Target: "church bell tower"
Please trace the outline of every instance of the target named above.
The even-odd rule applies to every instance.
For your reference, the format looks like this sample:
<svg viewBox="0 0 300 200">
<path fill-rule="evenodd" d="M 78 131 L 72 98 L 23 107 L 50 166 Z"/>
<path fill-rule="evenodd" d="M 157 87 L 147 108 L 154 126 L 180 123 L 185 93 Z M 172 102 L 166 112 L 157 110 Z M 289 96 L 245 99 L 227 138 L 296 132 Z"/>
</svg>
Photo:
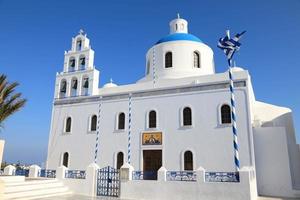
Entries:
<svg viewBox="0 0 300 200">
<path fill-rule="evenodd" d="M 72 42 L 71 49 L 65 52 L 64 59 L 64 64 L 63 71 L 57 74 L 56 78 L 55 95 L 55 99 L 69 98 L 83 96 L 89 96 L 98 94 L 99 71 L 95 69 L 94 62 L 94 52 L 89 44 L 89 40 L 83 30 L 80 30 L 78 35 L 74 38 L 72 38 Z"/>
</svg>

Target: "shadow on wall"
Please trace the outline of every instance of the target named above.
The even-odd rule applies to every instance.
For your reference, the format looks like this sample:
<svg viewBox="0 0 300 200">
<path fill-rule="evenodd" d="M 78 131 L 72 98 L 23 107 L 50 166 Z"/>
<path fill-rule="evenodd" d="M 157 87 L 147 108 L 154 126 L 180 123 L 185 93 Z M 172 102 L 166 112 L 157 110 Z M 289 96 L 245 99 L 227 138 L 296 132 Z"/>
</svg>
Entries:
<svg viewBox="0 0 300 200">
<path fill-rule="evenodd" d="M 288 152 L 289 156 L 290 168 L 292 180 L 293 187 L 296 189 L 300 189 L 300 145 L 298 144 L 297 144 L 293 120 L 292 112 L 287 112 L 283 114 L 278 116 L 270 121 L 261 122 L 261 127 L 285 127 L 286 131 L 287 143 Z"/>
</svg>

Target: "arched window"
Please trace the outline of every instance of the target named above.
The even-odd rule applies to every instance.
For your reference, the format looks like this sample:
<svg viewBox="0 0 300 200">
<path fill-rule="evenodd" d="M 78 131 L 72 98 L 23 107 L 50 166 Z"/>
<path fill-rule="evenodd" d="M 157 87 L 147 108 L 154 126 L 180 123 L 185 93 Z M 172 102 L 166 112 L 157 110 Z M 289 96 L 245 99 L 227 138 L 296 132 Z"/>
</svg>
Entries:
<svg viewBox="0 0 300 200">
<path fill-rule="evenodd" d="M 66 96 L 66 92 L 67 84 L 66 80 L 62 80 L 60 84 L 60 92 L 59 96 L 60 98 L 64 98 Z"/>
<path fill-rule="evenodd" d="M 226 105 L 222 105 L 221 110 L 221 123 L 224 124 L 230 124 L 231 122 L 231 108 L 230 106 L 225 104 Z"/>
<path fill-rule="evenodd" d="M 95 115 L 93 115 L 91 119 L 91 131 L 96 131 L 97 123 L 97 116 Z"/>
<path fill-rule="evenodd" d="M 184 154 L 184 170 L 193 170 L 193 155 L 191 151 L 186 151 Z"/>
<path fill-rule="evenodd" d="M 70 72 L 75 71 L 75 58 L 70 58 L 69 63 L 69 70 Z"/>
<path fill-rule="evenodd" d="M 194 61 L 194 67 L 196 68 L 200 68 L 200 56 L 198 52 L 194 51 L 193 55 Z"/>
<path fill-rule="evenodd" d="M 82 40 L 80 39 L 78 39 L 76 43 L 76 50 L 79 51 L 82 49 Z"/>
<path fill-rule="evenodd" d="M 69 117 L 66 119 L 65 132 L 67 133 L 71 132 L 71 125 L 72 121 L 71 117 Z"/>
<path fill-rule="evenodd" d="M 118 117 L 118 130 L 124 130 L 125 128 L 125 115 L 123 112 L 119 114 Z"/>
<path fill-rule="evenodd" d="M 183 110 L 183 126 L 188 126 L 192 125 L 192 112 L 191 108 L 187 107 L 186 106 Z"/>
<path fill-rule="evenodd" d="M 79 66 L 80 70 L 86 69 L 85 68 L 86 61 L 85 57 L 80 57 L 79 62 Z"/>
<path fill-rule="evenodd" d="M 71 96 L 77 96 L 78 81 L 75 77 L 73 80 L 72 78 L 71 92 Z"/>
<path fill-rule="evenodd" d="M 63 166 L 68 167 L 69 155 L 66 151 L 63 155 L 63 163 L 62 161 Z"/>
<path fill-rule="evenodd" d="M 148 75 L 150 72 L 150 60 L 147 61 L 146 71 L 146 75 Z"/>
<path fill-rule="evenodd" d="M 169 68 L 172 67 L 172 52 L 167 52 L 165 55 L 165 68 Z"/>
<path fill-rule="evenodd" d="M 87 77 L 85 78 L 83 78 L 82 91 L 82 95 L 88 95 L 89 82 L 89 78 Z"/>
<path fill-rule="evenodd" d="M 156 128 L 157 126 L 156 112 L 153 110 L 149 112 L 149 119 L 148 117 L 149 121 L 149 125 L 148 123 L 149 127 L 150 128 Z"/>
<path fill-rule="evenodd" d="M 122 152 L 119 152 L 117 155 L 117 169 L 120 169 L 122 166 L 124 162 L 124 156 Z"/>
</svg>

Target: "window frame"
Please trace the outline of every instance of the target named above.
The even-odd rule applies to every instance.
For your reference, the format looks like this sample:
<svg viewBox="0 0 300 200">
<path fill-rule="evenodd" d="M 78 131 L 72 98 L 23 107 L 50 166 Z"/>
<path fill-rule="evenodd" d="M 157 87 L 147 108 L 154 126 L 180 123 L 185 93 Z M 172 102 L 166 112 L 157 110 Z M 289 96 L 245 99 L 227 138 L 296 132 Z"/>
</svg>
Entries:
<svg viewBox="0 0 300 200">
<path fill-rule="evenodd" d="M 66 166 L 64 167 L 69 168 L 70 164 L 70 154 L 67 150 L 66 152 L 63 152 L 61 156 L 61 166 Z M 67 163 L 67 166 L 64 165 L 64 156 L 67 152 L 68 156 Z"/>
<path fill-rule="evenodd" d="M 227 102 L 220 104 L 218 107 L 218 116 L 219 124 L 221 127 L 225 127 L 233 125 L 232 124 L 232 115 L 231 117 L 232 113 L 231 106 L 229 102 Z M 230 116 L 231 122 L 229 123 L 222 123 L 222 110 L 221 110 L 224 105 L 226 105 L 230 107 Z"/>
<path fill-rule="evenodd" d="M 147 129 L 157 129 L 158 127 L 158 117 L 157 110 L 156 109 L 152 109 L 148 111 L 147 114 Z M 150 114 L 151 112 L 155 112 L 155 127 L 150 127 Z"/>
<path fill-rule="evenodd" d="M 199 51 L 198 50 L 194 50 L 192 54 L 192 62 L 193 68 L 200 69 L 201 67 L 201 56 Z M 199 55 L 198 56 L 198 66 L 195 66 L 195 54 Z"/>
<path fill-rule="evenodd" d="M 126 127 L 126 116 L 125 112 L 121 111 L 122 112 L 118 112 L 116 116 L 116 131 L 125 131 Z M 123 114 L 124 116 L 124 125 L 123 123 L 124 127 L 122 130 L 119 125 L 120 125 L 120 115 Z"/>
<path fill-rule="evenodd" d="M 166 51 L 164 55 L 164 68 L 166 69 L 173 68 L 173 63 L 174 65 L 173 58 L 173 52 L 171 51 Z M 171 55 L 171 59 L 170 66 L 167 66 L 168 62 L 167 64 L 167 55 Z"/>
<path fill-rule="evenodd" d="M 183 171 L 193 171 L 194 169 L 194 155 L 192 151 L 188 150 L 186 150 L 185 152 L 184 150 L 183 157 Z M 186 160 L 186 154 L 189 153 L 191 154 L 191 163 L 187 163 Z M 189 164 L 189 165 L 191 164 L 192 169 L 186 169 L 187 166 L 186 165 Z"/>
<path fill-rule="evenodd" d="M 63 132 L 65 134 L 71 134 L 72 130 L 72 121 L 73 121 L 71 116 L 67 116 L 64 121 L 64 125 L 63 129 L 64 127 Z M 70 131 L 67 131 L 67 125 L 68 119 L 71 119 L 70 126 Z"/>
<path fill-rule="evenodd" d="M 146 62 L 146 75 L 149 75 L 150 73 L 150 67 L 151 63 L 149 58 Z"/>
<path fill-rule="evenodd" d="M 96 132 L 97 130 L 98 116 L 96 114 L 92 114 L 90 117 L 89 124 L 89 132 L 92 133 Z M 92 130 L 93 126 L 93 118 L 96 117 L 95 128 L 95 130 Z"/>
<path fill-rule="evenodd" d="M 181 167 L 180 165 L 181 171 L 187 171 L 189 170 L 185 170 L 185 152 L 186 152 L 190 151 L 192 154 L 192 167 L 194 172 L 196 169 L 196 155 L 194 149 L 190 148 L 185 148 L 187 149 L 182 150 L 180 154 L 181 158 Z"/>
<path fill-rule="evenodd" d="M 193 126 L 193 111 L 191 107 L 190 106 L 186 106 L 182 108 L 182 113 L 181 111 L 182 117 L 182 126 L 185 127 L 189 127 Z M 185 109 L 189 109 L 190 111 L 190 124 L 185 124 Z"/>
<path fill-rule="evenodd" d="M 179 109 L 180 123 L 181 130 L 182 129 L 189 129 L 194 127 L 195 125 L 194 120 L 195 116 L 195 112 L 192 111 L 195 110 L 193 106 L 189 104 L 187 104 L 183 106 Z M 191 110 L 191 125 L 184 125 L 184 112 L 183 112 L 186 107 L 190 108 Z"/>
</svg>

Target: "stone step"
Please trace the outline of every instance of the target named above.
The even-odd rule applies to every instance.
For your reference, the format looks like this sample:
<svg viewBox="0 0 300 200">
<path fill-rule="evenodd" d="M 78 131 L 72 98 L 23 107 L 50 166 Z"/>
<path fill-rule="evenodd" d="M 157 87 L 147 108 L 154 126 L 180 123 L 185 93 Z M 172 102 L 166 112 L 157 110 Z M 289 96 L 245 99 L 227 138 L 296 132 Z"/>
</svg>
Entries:
<svg viewBox="0 0 300 200">
<path fill-rule="evenodd" d="M 53 193 L 49 194 L 37 195 L 39 196 L 35 195 L 23 197 L 19 197 L 13 198 L 5 197 L 4 200 L 26 200 L 41 199 L 48 198 L 52 197 L 54 200 L 57 198 L 53 198 L 54 197 L 62 196 L 67 195 L 69 195 L 73 193 L 69 191 L 65 192 Z"/>
<path fill-rule="evenodd" d="M 18 192 L 18 191 L 11 193 L 5 193 L 4 196 L 5 199 L 17 199 L 24 198 L 22 199 L 37 198 L 41 198 L 42 196 L 49 195 L 54 195 L 52 196 L 63 193 L 68 193 L 69 191 L 67 187 L 59 187 L 49 188 L 45 187 L 42 189 L 35 189 L 31 190 L 23 191 Z"/>
<path fill-rule="evenodd" d="M 0 177 L 0 181 L 1 180 L 5 183 L 10 183 L 19 182 L 23 182 L 25 181 L 25 177 L 23 176 L 11 176 L 1 175 Z"/>
<path fill-rule="evenodd" d="M 19 192 L 33 190 L 43 189 L 46 188 L 63 187 L 64 187 L 63 183 L 59 182 L 54 182 L 42 183 L 45 181 L 35 181 L 34 183 L 30 183 L 24 182 L 23 184 L 17 185 L 10 185 L 5 187 L 4 192 L 4 193 L 9 194 L 7 193 Z"/>
<path fill-rule="evenodd" d="M 59 182 L 57 179 L 49 179 L 42 178 L 38 179 L 25 179 L 25 181 L 21 182 L 22 181 L 14 182 L 5 182 L 5 186 L 7 187 L 14 186 L 25 185 L 23 184 L 29 185 L 46 184 L 56 183 Z"/>
</svg>

